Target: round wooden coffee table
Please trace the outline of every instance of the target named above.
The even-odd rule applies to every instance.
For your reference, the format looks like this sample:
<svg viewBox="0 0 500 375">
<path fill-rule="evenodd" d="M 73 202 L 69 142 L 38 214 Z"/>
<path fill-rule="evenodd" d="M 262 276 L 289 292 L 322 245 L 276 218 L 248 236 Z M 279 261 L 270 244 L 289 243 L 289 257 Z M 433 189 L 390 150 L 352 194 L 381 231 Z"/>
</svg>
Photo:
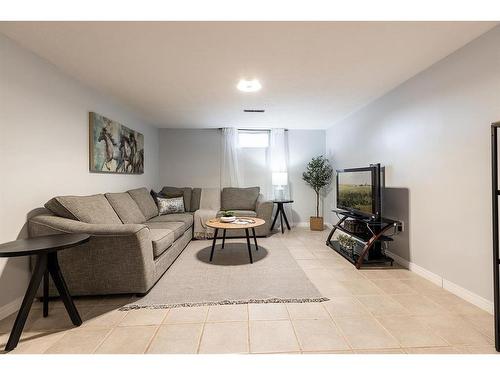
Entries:
<svg viewBox="0 0 500 375">
<path fill-rule="evenodd" d="M 259 218 L 251 217 L 238 217 L 237 219 L 249 220 L 249 223 L 241 224 L 231 222 L 229 223 L 221 222 L 219 218 L 210 219 L 206 223 L 207 226 L 215 229 L 212 245 L 210 257 L 210 262 L 212 261 L 216 242 L 219 229 L 223 230 L 223 237 L 222 248 L 224 248 L 226 234 L 226 230 L 232 230 L 243 229 L 245 230 L 250 263 L 253 263 L 250 240 L 249 229 L 251 229 L 253 235 L 256 251 L 258 251 L 257 239 L 255 232 L 255 228 L 261 226 L 265 224 L 265 220 Z"/>
</svg>

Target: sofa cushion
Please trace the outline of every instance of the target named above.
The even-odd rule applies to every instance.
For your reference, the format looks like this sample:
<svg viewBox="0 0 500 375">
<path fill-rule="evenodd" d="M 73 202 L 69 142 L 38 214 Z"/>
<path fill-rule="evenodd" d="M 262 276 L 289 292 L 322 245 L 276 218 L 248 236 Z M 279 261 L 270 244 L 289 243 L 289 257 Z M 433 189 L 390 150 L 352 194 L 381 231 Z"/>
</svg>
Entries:
<svg viewBox="0 0 500 375">
<path fill-rule="evenodd" d="M 147 221 L 146 224 L 154 222 L 181 222 L 185 223 L 186 227 L 186 229 L 192 226 L 193 224 L 193 214 L 191 213 L 180 213 L 178 214 L 171 214 L 159 216 L 154 217 Z"/>
<path fill-rule="evenodd" d="M 260 189 L 259 187 L 239 188 L 225 187 L 227 188 L 223 188 L 221 195 L 221 210 L 255 210 L 257 200 L 259 195 Z"/>
<path fill-rule="evenodd" d="M 236 217 L 256 217 L 257 215 L 255 211 L 249 210 L 231 210 L 231 212 L 233 212 Z M 221 217 L 225 211 L 219 211 L 216 216 L 217 217 Z"/>
<path fill-rule="evenodd" d="M 173 231 L 169 229 L 150 229 L 153 251 L 153 255 L 155 259 L 162 254 L 171 246 L 175 239 L 175 235 Z"/>
<path fill-rule="evenodd" d="M 188 187 L 178 188 L 176 187 L 166 186 L 162 188 L 162 190 L 158 193 L 162 196 L 166 198 L 173 198 L 181 196 L 183 196 L 184 200 L 184 208 L 186 212 L 191 212 L 191 202 L 192 188 Z"/>
<path fill-rule="evenodd" d="M 153 229 L 166 229 L 171 230 L 174 234 L 174 241 L 181 237 L 188 228 L 184 222 L 150 222 L 145 224 L 148 228 Z"/>
<path fill-rule="evenodd" d="M 194 212 L 200 208 L 201 193 L 202 189 L 200 188 L 193 188 L 192 191 L 191 199 L 190 210 L 192 212 Z"/>
<path fill-rule="evenodd" d="M 50 211 L 57 216 L 65 218 L 75 220 L 79 220 L 69 211 L 58 201 L 58 197 L 54 197 L 44 204 L 44 207 Z"/>
<path fill-rule="evenodd" d="M 60 213 L 66 213 L 71 217 L 63 216 L 64 217 L 92 224 L 122 224 L 120 219 L 108 201 L 103 194 L 95 194 L 97 195 L 83 196 L 61 196 L 53 198 L 54 199 L 46 203 L 46 208 L 50 209 L 55 207 L 53 200 L 57 201 L 57 209 L 53 212 L 57 215 Z"/>
<path fill-rule="evenodd" d="M 132 197 L 147 220 L 153 217 L 158 215 L 158 208 L 154 200 L 146 188 L 139 188 L 137 189 L 129 190 L 128 192 L 130 195 Z"/>
<path fill-rule="evenodd" d="M 123 193 L 106 193 L 105 196 L 121 220 L 125 224 L 138 224 L 143 223 L 147 220 L 137 204 L 133 199 L 127 191 Z"/>
<path fill-rule="evenodd" d="M 159 215 L 163 215 L 175 213 L 185 213 L 184 202 L 183 197 L 181 196 L 174 198 L 165 198 L 157 195 L 156 199 L 158 206 L 159 211 Z"/>
</svg>

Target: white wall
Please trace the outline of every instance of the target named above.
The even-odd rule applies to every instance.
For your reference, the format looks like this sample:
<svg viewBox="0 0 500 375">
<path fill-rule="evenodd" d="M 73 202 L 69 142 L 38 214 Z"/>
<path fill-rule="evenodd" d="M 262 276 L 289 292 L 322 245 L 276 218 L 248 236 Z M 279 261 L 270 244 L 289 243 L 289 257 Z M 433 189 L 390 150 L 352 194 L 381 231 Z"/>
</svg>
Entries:
<svg viewBox="0 0 500 375">
<path fill-rule="evenodd" d="M 221 141 L 219 129 L 160 129 L 160 185 L 203 187 L 220 187 L 220 149 Z M 291 196 L 295 201 L 292 207 L 294 212 L 293 222 L 308 222 L 310 216 L 315 214 L 315 196 L 313 190 L 304 183 L 301 178 L 302 173 L 311 158 L 325 153 L 325 130 L 289 130 L 288 133 L 290 158 L 289 163 L 289 172 Z M 252 150 L 248 148 L 240 160 L 243 164 L 244 182 L 245 186 L 261 185 L 262 179 L 258 172 L 262 165 L 264 152 L 255 151 L 256 156 L 251 158 Z"/>
<path fill-rule="evenodd" d="M 409 188 L 410 261 L 492 302 L 492 279 L 490 141 L 490 123 L 500 120 L 500 26 L 492 30 L 400 86 L 388 94 L 340 122 L 327 131 L 327 150 L 338 168 L 356 167 L 379 161 L 386 165 L 386 186 Z"/>
<path fill-rule="evenodd" d="M 326 151 L 325 146 L 325 131 L 321 130 L 288 130 L 289 138 L 289 178 L 291 182 L 290 189 L 291 196 L 294 201 L 293 205 L 294 217 L 294 222 L 309 223 L 310 216 L 316 216 L 316 196 L 314 190 L 302 180 L 302 175 L 308 163 L 314 156 L 325 155 Z M 321 214 L 325 214 L 324 210 Z"/>
<path fill-rule="evenodd" d="M 32 210 L 43 205 L 47 200 L 56 195 L 123 191 L 127 189 L 141 186 L 154 187 L 158 185 L 158 129 L 148 125 L 133 113 L 109 98 L 90 89 L 62 73 L 53 66 L 0 34 L 0 147 L 2 166 L 0 185 L 0 242 L 7 242 L 25 235 L 26 216 Z M 141 175 L 110 175 L 89 173 L 88 111 L 94 111 L 118 121 L 144 134 L 145 146 L 145 172 Z M 29 276 L 27 259 L 0 259 L 0 310 L 24 294 Z"/>
<path fill-rule="evenodd" d="M 203 187 L 219 187 L 220 183 L 220 135 L 218 129 L 160 129 L 159 141 L 160 145 L 159 153 L 160 157 L 159 165 L 160 185 Z"/>
</svg>

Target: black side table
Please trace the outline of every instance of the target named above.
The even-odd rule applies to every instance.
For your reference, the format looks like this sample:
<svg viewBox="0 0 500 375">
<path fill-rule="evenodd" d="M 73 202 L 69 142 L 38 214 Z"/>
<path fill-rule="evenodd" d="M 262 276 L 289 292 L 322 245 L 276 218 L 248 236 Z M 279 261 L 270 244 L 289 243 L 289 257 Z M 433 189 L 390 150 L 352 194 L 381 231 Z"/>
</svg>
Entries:
<svg viewBox="0 0 500 375">
<path fill-rule="evenodd" d="M 275 224 L 279 214 L 280 218 L 282 235 L 284 233 L 283 218 L 289 231 L 291 229 L 285 213 L 284 208 L 284 204 L 287 203 L 292 203 L 295 201 L 291 200 L 273 200 L 273 204 L 277 204 L 277 210 L 271 226 L 271 230 L 273 230 Z"/>
<path fill-rule="evenodd" d="M 44 281 L 44 295 L 43 300 L 44 306 L 43 310 L 44 318 L 48 313 L 48 275 L 50 274 L 58 291 L 66 309 L 74 325 L 78 326 L 83 323 L 70 295 L 59 266 L 57 256 L 58 251 L 80 245 L 89 241 L 90 236 L 86 234 L 63 234 L 59 235 L 52 235 L 14 241 L 0 245 L 0 257 L 14 257 L 36 255 L 36 264 L 27 290 L 18 313 L 6 346 L 4 350 L 9 351 L 14 349 L 18 343 L 34 299 L 43 277 Z"/>
</svg>

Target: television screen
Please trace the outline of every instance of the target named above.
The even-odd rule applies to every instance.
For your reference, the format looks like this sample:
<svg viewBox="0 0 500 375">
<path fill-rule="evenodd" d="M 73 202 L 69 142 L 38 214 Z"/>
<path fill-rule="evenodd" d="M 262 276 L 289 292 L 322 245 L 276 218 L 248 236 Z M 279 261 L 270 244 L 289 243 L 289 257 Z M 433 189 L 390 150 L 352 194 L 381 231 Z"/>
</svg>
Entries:
<svg viewBox="0 0 500 375">
<path fill-rule="evenodd" d="M 359 171 L 339 171 L 338 174 L 337 207 L 351 211 L 353 210 L 368 214 L 374 214 L 373 201 L 372 170 L 361 170 Z"/>
</svg>

